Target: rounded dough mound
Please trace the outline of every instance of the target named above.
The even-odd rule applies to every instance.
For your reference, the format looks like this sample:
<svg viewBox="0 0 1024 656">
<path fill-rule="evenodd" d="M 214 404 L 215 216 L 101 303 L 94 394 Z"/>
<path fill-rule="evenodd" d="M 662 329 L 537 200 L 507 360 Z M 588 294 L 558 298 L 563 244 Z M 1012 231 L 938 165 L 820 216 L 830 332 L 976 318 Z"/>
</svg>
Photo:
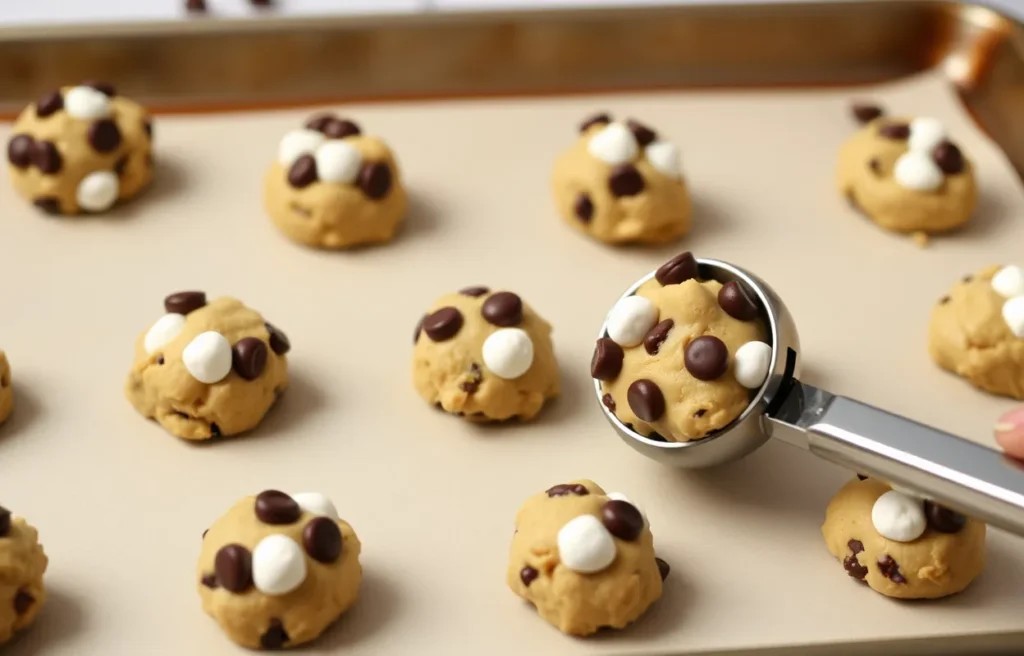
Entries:
<svg viewBox="0 0 1024 656">
<path fill-rule="evenodd" d="M 13 384 L 11 376 L 11 370 L 6 356 L 4 352 L 0 349 L 0 423 L 3 423 L 9 416 L 12 410 L 13 404 Z"/>
<path fill-rule="evenodd" d="M 33 622 L 46 601 L 46 593 L 42 578 L 48 566 L 48 559 L 39 543 L 37 530 L 20 517 L 9 516 L 10 525 L 6 533 L 0 535 L 0 645 L 10 640 L 14 633 L 27 627 Z M 0 514 L 7 515 L 7 511 L 0 507 Z"/>
</svg>

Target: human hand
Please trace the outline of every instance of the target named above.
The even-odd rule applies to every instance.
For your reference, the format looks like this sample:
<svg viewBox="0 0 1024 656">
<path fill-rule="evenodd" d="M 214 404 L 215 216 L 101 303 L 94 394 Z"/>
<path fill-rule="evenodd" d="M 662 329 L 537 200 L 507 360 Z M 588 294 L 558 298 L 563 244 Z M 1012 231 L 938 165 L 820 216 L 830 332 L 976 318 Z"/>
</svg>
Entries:
<svg viewBox="0 0 1024 656">
<path fill-rule="evenodd" d="M 1007 455 L 1024 461 L 1024 406 L 1020 406 L 1002 415 L 997 422 L 995 428 L 995 437 L 997 442 Z"/>
</svg>

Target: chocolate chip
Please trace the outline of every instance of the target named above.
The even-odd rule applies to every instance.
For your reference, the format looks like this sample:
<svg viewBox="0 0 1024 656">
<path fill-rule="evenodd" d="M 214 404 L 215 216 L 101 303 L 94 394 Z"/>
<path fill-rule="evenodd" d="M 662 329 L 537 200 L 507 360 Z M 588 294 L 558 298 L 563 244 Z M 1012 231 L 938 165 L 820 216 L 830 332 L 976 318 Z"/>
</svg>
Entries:
<svg viewBox="0 0 1024 656">
<path fill-rule="evenodd" d="M 219 427 L 216 423 L 211 422 L 210 426 L 211 432 L 211 437 L 219 437 L 222 435 L 221 431 Z"/>
<path fill-rule="evenodd" d="M 128 162 L 128 157 L 127 155 L 118 159 L 114 164 L 113 169 L 116 175 L 122 176 L 127 166 Z"/>
<path fill-rule="evenodd" d="M 481 367 L 476 363 L 472 363 L 471 365 L 468 379 L 460 383 L 460 389 L 470 395 L 477 393 L 483 377 Z"/>
<path fill-rule="evenodd" d="M 595 125 L 606 125 L 611 122 L 611 118 L 609 114 L 605 113 L 598 113 L 589 117 L 582 122 L 579 127 L 580 133 L 584 133 L 591 127 Z"/>
<path fill-rule="evenodd" d="M 145 131 L 148 138 L 152 140 L 153 136 L 153 124 L 151 119 L 147 117 L 143 122 L 144 131 Z"/>
<path fill-rule="evenodd" d="M 656 557 L 655 559 L 662 581 L 666 579 L 669 574 L 671 570 L 670 566 L 667 562 L 660 558 Z"/>
<path fill-rule="evenodd" d="M 331 118 L 333 119 L 328 120 L 321 130 L 327 137 L 338 139 L 361 134 L 360 128 L 353 122 L 349 120 Z"/>
<path fill-rule="evenodd" d="M 750 294 L 739 281 L 730 281 L 721 288 L 718 294 L 718 303 L 725 312 L 735 319 L 743 321 L 749 321 L 757 317 L 758 309 Z"/>
<path fill-rule="evenodd" d="M 528 587 L 539 575 L 539 572 L 535 569 L 529 566 L 524 566 L 520 572 L 520 578 L 523 584 Z"/>
<path fill-rule="evenodd" d="M 289 184 L 293 187 L 301 189 L 306 187 L 316 182 L 318 177 L 315 160 L 312 155 L 304 154 L 294 161 L 288 171 L 287 176 Z"/>
<path fill-rule="evenodd" d="M 36 115 L 40 118 L 45 118 L 63 109 L 64 104 L 62 94 L 58 89 L 45 94 L 36 101 Z"/>
<path fill-rule="evenodd" d="M 614 380 L 621 372 L 624 356 L 624 352 L 621 346 L 609 338 L 599 338 L 596 343 L 591 362 L 591 373 L 592 377 L 599 380 L 608 381 Z"/>
<path fill-rule="evenodd" d="M 205 306 L 207 302 L 207 298 L 205 293 L 201 291 L 183 291 L 168 295 L 164 300 L 164 308 L 167 313 L 174 313 L 186 315 Z"/>
<path fill-rule="evenodd" d="M 688 372 L 697 379 L 705 381 L 715 380 L 726 372 L 728 365 L 728 350 L 725 344 L 718 338 L 710 335 L 696 338 L 686 346 L 684 354 L 684 364 Z"/>
<path fill-rule="evenodd" d="M 894 140 L 906 140 L 910 134 L 910 128 L 908 124 L 904 123 L 887 123 L 880 128 L 879 131 L 880 136 Z"/>
<path fill-rule="evenodd" d="M 473 297 L 478 297 L 488 293 L 490 289 L 484 286 L 472 286 L 460 290 L 459 293 L 466 296 Z"/>
<path fill-rule="evenodd" d="M 120 131 L 117 125 L 113 120 L 107 119 L 101 119 L 94 122 L 89 126 L 87 138 L 89 142 L 96 151 L 102 153 L 108 153 L 114 151 L 120 146 L 122 139 Z"/>
<path fill-rule="evenodd" d="M 644 125 L 632 119 L 628 119 L 626 124 L 641 148 L 642 148 L 655 141 L 657 137 L 656 133 L 651 129 Z"/>
<path fill-rule="evenodd" d="M 655 325 L 647 334 L 644 339 L 644 346 L 649 355 L 656 355 L 659 351 L 662 344 L 667 338 L 669 331 L 674 327 L 674 321 L 671 319 L 666 319 Z"/>
<path fill-rule="evenodd" d="M 629 197 L 634 196 L 642 192 L 644 188 L 644 181 L 642 176 L 638 170 L 631 164 L 623 164 L 614 168 L 609 176 L 608 185 L 612 194 L 617 197 Z"/>
<path fill-rule="evenodd" d="M 687 251 L 676 256 L 658 268 L 655 274 L 656 280 L 663 286 L 678 284 L 690 279 L 696 279 L 699 273 L 697 261 L 691 252 Z"/>
<path fill-rule="evenodd" d="M 966 284 L 972 282 L 974 278 L 973 275 L 969 274 L 967 275 L 966 275 L 962 278 L 962 282 Z"/>
<path fill-rule="evenodd" d="M 556 485 L 546 490 L 546 493 L 549 498 L 560 496 L 574 495 L 579 496 L 585 496 L 589 494 L 589 490 L 584 485 L 576 483 L 578 484 L 562 484 Z"/>
<path fill-rule="evenodd" d="M 267 630 L 262 635 L 260 639 L 261 647 L 267 649 L 278 649 L 283 647 L 290 639 L 290 637 L 283 627 L 283 623 L 278 619 L 271 619 Z"/>
<path fill-rule="evenodd" d="M 425 314 L 417 323 L 414 332 L 414 338 L 413 342 L 414 346 L 418 341 L 422 331 L 423 321 L 426 316 Z"/>
<path fill-rule="evenodd" d="M 214 589 L 218 587 L 216 576 L 215 574 L 206 574 L 201 579 L 201 583 L 205 586 L 211 589 Z"/>
<path fill-rule="evenodd" d="M 629 502 L 621 500 L 612 500 L 605 503 L 601 509 L 601 521 L 612 535 L 626 541 L 633 541 L 638 538 L 644 527 L 644 520 L 639 510 Z"/>
<path fill-rule="evenodd" d="M 116 88 L 110 83 L 99 81 L 87 81 L 83 86 L 90 87 L 104 94 L 109 97 L 114 97 L 116 94 Z"/>
<path fill-rule="evenodd" d="M 861 553 L 864 549 L 863 544 L 858 540 L 852 539 L 848 541 L 848 546 L 852 554 L 843 559 L 843 565 L 849 576 L 863 581 L 868 573 L 868 568 L 860 564 L 857 558 L 857 554 Z"/>
<path fill-rule="evenodd" d="M 703 408 L 700 408 L 694 412 L 694 418 L 700 418 L 704 416 L 706 414 L 707 410 Z"/>
<path fill-rule="evenodd" d="M 593 215 L 594 207 L 589 195 L 585 192 L 580 192 L 574 203 L 574 214 L 582 223 L 589 223 Z"/>
<path fill-rule="evenodd" d="M 943 172 L 948 175 L 953 175 L 961 173 L 964 169 L 965 164 L 963 154 L 956 145 L 949 141 L 943 141 L 936 146 L 932 151 L 932 159 Z"/>
<path fill-rule="evenodd" d="M 321 113 L 314 116 L 307 120 L 304 127 L 311 130 L 322 132 L 329 121 L 336 120 L 338 119 L 333 114 L 327 113 Z"/>
<path fill-rule="evenodd" d="M 889 555 L 884 555 L 877 563 L 882 574 L 895 583 L 900 584 L 906 583 L 906 580 L 899 569 L 898 563 Z"/>
<path fill-rule="evenodd" d="M 27 168 L 32 162 L 32 156 L 34 145 L 34 140 L 31 136 L 24 134 L 16 134 L 9 139 L 7 150 L 8 162 L 17 168 Z"/>
<path fill-rule="evenodd" d="M 876 175 L 881 175 L 881 168 L 880 161 L 876 158 L 871 158 L 868 163 L 869 169 Z"/>
<path fill-rule="evenodd" d="M 939 301 L 939 305 L 944 305 L 950 302 L 951 301 L 951 297 L 947 295 L 948 296 L 943 296 Z"/>
<path fill-rule="evenodd" d="M 967 519 L 965 516 L 931 501 L 925 500 L 924 507 L 929 527 L 939 532 L 949 534 L 955 534 L 962 530 L 966 523 Z"/>
<path fill-rule="evenodd" d="M 363 164 L 358 175 L 357 184 L 366 196 L 372 199 L 378 199 L 382 198 L 387 194 L 391 187 L 392 177 L 390 169 L 386 164 L 379 162 L 369 162 Z"/>
<path fill-rule="evenodd" d="M 232 367 L 239 376 L 246 380 L 252 381 L 258 378 L 265 368 L 268 352 L 266 344 L 260 339 L 253 337 L 247 337 L 238 341 L 232 348 Z"/>
<path fill-rule="evenodd" d="M 205 0 L 186 0 L 185 6 L 187 11 L 198 13 L 202 13 L 207 10 L 207 6 Z"/>
<path fill-rule="evenodd" d="M 616 404 L 614 399 L 611 394 L 605 393 L 602 398 L 602 402 L 604 406 L 614 413 L 616 409 Z"/>
<path fill-rule="evenodd" d="M 484 303 L 481 309 L 482 316 L 491 324 L 504 327 L 518 326 L 522 320 L 522 302 L 519 296 L 510 292 L 499 292 L 490 296 Z"/>
<path fill-rule="evenodd" d="M 339 558 L 342 551 L 343 542 L 341 533 L 337 523 L 329 518 L 320 516 L 313 519 L 308 522 L 303 530 L 303 544 L 308 555 L 315 560 L 322 563 L 333 563 Z"/>
<path fill-rule="evenodd" d="M 292 524 L 300 518 L 302 510 L 294 499 L 285 493 L 275 490 L 265 490 L 256 497 L 254 507 L 257 518 L 264 523 L 274 525 Z"/>
<path fill-rule="evenodd" d="M 852 106 L 852 112 L 856 120 L 863 124 L 868 123 L 882 116 L 884 113 L 883 109 L 877 105 L 863 102 L 855 102 Z"/>
<path fill-rule="evenodd" d="M 10 530 L 11 524 L 11 512 L 5 508 L 0 507 L 0 538 L 7 536 Z"/>
<path fill-rule="evenodd" d="M 26 613 L 35 601 L 34 597 L 25 591 L 19 590 L 16 594 L 13 601 L 14 609 L 17 615 L 22 615 Z"/>
<path fill-rule="evenodd" d="M 31 158 L 34 165 L 44 174 L 52 174 L 58 172 L 62 166 L 62 158 L 54 143 L 49 141 L 35 141 L 31 153 Z"/>
<path fill-rule="evenodd" d="M 266 321 L 265 326 L 269 334 L 269 343 L 272 350 L 279 355 L 283 355 L 290 351 L 291 347 L 290 341 L 285 333 L 270 323 Z"/>
<path fill-rule="evenodd" d="M 664 396 L 660 389 L 653 381 L 646 379 L 640 379 L 632 383 L 627 390 L 627 401 L 629 406 L 638 417 L 647 422 L 652 422 L 657 420 L 664 414 L 666 406 Z"/>
<path fill-rule="evenodd" d="M 861 481 L 867 480 L 869 477 L 865 475 L 861 474 L 858 473 L 857 476 L 858 480 Z"/>
<path fill-rule="evenodd" d="M 47 196 L 45 197 L 40 197 L 33 200 L 33 204 L 38 208 L 44 212 L 51 215 L 58 215 L 61 213 L 60 202 L 56 197 Z"/>
<path fill-rule="evenodd" d="M 209 530 L 210 529 L 204 529 L 204 530 L 201 536 L 202 539 L 205 539 L 206 536 Z"/>
<path fill-rule="evenodd" d="M 458 333 L 463 324 L 463 315 L 455 307 L 446 306 L 424 317 L 422 324 L 423 330 L 432 341 L 439 342 L 449 340 Z"/>
<path fill-rule="evenodd" d="M 248 589 L 252 584 L 252 570 L 251 553 L 243 546 L 236 544 L 229 544 L 219 549 L 215 557 L 214 569 L 219 585 L 230 592 L 241 593 Z"/>
</svg>

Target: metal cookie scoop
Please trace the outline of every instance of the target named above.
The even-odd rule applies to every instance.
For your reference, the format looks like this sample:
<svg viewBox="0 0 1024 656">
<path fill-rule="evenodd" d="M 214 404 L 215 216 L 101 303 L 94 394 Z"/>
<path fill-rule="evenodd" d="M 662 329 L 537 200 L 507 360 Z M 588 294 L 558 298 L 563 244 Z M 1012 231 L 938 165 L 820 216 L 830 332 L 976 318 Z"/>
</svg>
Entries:
<svg viewBox="0 0 1024 656">
<path fill-rule="evenodd" d="M 602 403 L 601 380 L 593 383 L 601 410 L 623 440 L 639 452 L 664 464 L 687 468 L 704 468 L 741 458 L 773 437 L 813 453 L 824 459 L 902 487 L 992 525 L 1024 536 L 1024 474 L 1013 462 L 992 449 L 868 405 L 800 382 L 798 378 L 800 345 L 795 323 L 779 296 L 760 278 L 732 264 L 710 259 L 697 259 L 700 280 L 737 281 L 756 297 L 773 355 L 768 375 L 745 411 L 726 427 L 702 439 L 686 442 L 666 442 L 644 437 L 625 425 Z M 652 272 L 631 286 L 621 298 L 630 296 L 656 273 Z M 606 321 L 598 337 L 608 337 Z"/>
</svg>

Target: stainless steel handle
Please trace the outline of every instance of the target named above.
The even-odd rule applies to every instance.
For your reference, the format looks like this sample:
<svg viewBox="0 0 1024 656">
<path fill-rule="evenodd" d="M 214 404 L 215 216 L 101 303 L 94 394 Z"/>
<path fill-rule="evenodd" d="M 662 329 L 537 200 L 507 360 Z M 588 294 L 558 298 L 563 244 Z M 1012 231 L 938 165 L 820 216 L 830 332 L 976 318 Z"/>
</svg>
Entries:
<svg viewBox="0 0 1024 656">
<path fill-rule="evenodd" d="M 860 402 L 843 397 L 794 381 L 784 400 L 765 415 L 765 430 L 772 436 L 801 447 L 829 461 L 916 492 L 941 504 L 997 527 L 1024 537 L 1024 471 L 1018 463 L 989 448 Z"/>
</svg>

